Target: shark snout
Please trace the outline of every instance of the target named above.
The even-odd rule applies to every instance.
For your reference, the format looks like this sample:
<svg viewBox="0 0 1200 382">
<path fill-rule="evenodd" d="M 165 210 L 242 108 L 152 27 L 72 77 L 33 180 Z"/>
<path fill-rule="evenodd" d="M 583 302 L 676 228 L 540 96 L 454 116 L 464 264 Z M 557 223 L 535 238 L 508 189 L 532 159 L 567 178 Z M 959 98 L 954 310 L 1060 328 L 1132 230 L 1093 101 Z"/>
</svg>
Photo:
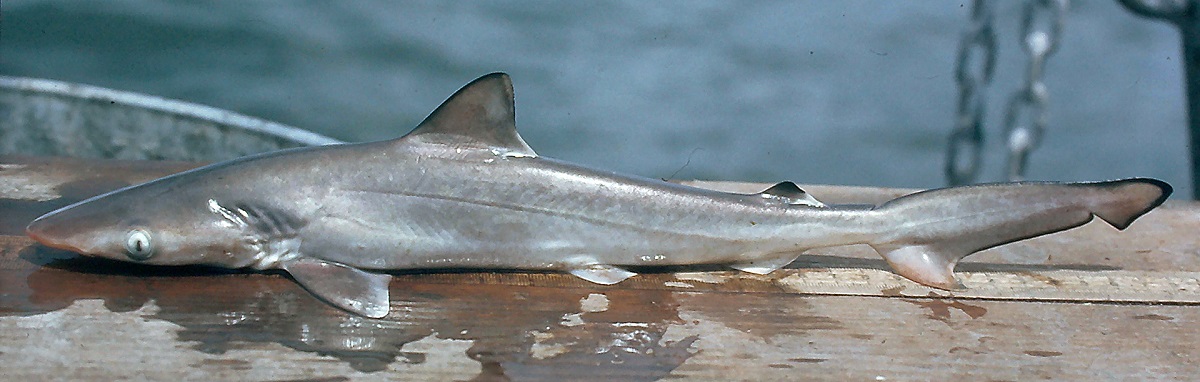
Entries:
<svg viewBox="0 0 1200 382">
<path fill-rule="evenodd" d="M 81 253 L 86 253 L 79 246 L 71 242 L 70 237 L 70 232 L 66 231 L 68 227 L 62 224 L 58 224 L 56 215 L 52 213 L 38 218 L 28 224 L 25 230 L 26 235 L 43 245 L 54 248 L 66 250 Z"/>
</svg>

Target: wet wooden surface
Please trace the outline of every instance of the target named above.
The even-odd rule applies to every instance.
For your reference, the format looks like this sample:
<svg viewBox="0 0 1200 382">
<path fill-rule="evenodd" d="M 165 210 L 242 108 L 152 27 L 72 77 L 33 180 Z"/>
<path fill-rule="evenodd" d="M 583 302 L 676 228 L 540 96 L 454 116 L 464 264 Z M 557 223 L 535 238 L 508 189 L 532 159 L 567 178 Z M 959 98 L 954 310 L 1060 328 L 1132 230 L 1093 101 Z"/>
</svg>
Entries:
<svg viewBox="0 0 1200 382">
<path fill-rule="evenodd" d="M 764 277 L 710 268 L 673 269 L 644 274 L 614 286 L 597 286 L 560 274 L 500 272 L 399 273 L 391 285 L 392 314 L 380 320 L 353 317 L 317 301 L 283 275 L 202 268 L 154 268 L 91 259 L 37 245 L 22 235 L 22 226 L 40 214 L 101 192 L 191 167 L 188 163 L 94 161 L 0 156 L 0 364 L 5 365 L 1 378 L 15 380 L 136 378 L 202 380 L 663 380 L 1035 380 L 1193 380 L 1199 371 L 1200 314 L 1196 284 L 1200 274 L 1200 204 L 1171 201 L 1121 233 L 1097 221 L 1065 233 L 1003 246 L 969 258 L 959 269 L 976 294 L 935 292 L 889 277 L 884 263 L 867 248 L 850 247 L 812 250 L 784 270 Z M 805 188 L 826 202 L 878 202 L 907 191 L 815 186 Z M 757 192 L 765 186 L 706 182 L 708 187 Z"/>
</svg>

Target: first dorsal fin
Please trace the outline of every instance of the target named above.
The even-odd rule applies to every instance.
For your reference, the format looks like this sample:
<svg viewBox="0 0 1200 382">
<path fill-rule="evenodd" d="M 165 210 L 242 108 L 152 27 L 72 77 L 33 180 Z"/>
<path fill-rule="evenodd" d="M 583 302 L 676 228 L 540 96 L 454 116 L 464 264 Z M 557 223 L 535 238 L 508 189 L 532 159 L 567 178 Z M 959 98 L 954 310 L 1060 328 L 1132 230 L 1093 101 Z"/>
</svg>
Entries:
<svg viewBox="0 0 1200 382">
<path fill-rule="evenodd" d="M 780 200 L 788 204 L 801 205 L 806 205 L 816 207 L 825 207 L 826 205 L 813 197 L 794 183 L 789 181 L 783 181 L 757 194 L 765 198 Z"/>
<path fill-rule="evenodd" d="M 459 146 L 472 146 L 497 150 L 506 154 L 514 154 L 524 156 L 537 156 L 517 133 L 515 125 L 514 96 L 512 84 L 508 75 L 503 73 L 492 73 L 479 78 L 466 85 L 446 100 L 412 131 L 401 140 L 419 139 L 423 142 L 447 144 Z"/>
</svg>

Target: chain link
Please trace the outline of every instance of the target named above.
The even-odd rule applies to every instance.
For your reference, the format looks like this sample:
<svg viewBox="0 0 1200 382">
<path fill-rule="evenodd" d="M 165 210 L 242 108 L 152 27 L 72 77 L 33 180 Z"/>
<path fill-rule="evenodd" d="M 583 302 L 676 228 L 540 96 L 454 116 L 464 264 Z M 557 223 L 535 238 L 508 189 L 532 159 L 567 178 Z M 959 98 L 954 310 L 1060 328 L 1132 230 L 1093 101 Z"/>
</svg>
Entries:
<svg viewBox="0 0 1200 382">
<path fill-rule="evenodd" d="M 1046 59 L 1055 52 L 1060 42 L 1063 19 L 1069 0 L 1029 0 L 1024 4 L 1022 26 L 1022 47 L 1029 57 L 1024 86 L 1013 94 L 1009 101 L 1004 123 L 1008 149 L 1008 180 L 1015 181 L 1024 179 L 1029 155 L 1039 144 L 1045 131 L 1048 93 L 1043 77 Z"/>
<path fill-rule="evenodd" d="M 1008 159 L 1007 179 L 1016 181 L 1024 178 L 1030 153 L 1039 145 L 1045 131 L 1048 93 L 1043 77 L 1046 59 L 1055 52 L 1061 39 L 1061 31 L 1068 0 L 1027 0 L 1023 7 L 1021 30 L 1021 46 L 1029 58 L 1024 85 L 1009 98 L 1004 121 Z M 974 0 L 970 24 L 960 41 L 955 77 L 959 90 L 957 117 L 954 131 L 950 134 L 945 171 L 946 176 L 951 186 L 972 183 L 977 179 L 982 158 L 983 125 L 986 108 L 986 88 L 991 82 L 996 56 L 996 44 L 991 0 Z"/>
<path fill-rule="evenodd" d="M 983 121 L 985 113 L 986 88 L 991 82 L 996 56 L 996 43 L 991 5 L 991 0 L 975 0 L 972 9 L 971 22 L 960 41 L 956 65 L 956 73 L 955 77 L 959 90 L 957 117 L 954 130 L 950 135 L 945 168 L 945 175 L 951 185 L 960 185 L 974 182 L 978 175 L 981 159 L 983 136 Z"/>
</svg>

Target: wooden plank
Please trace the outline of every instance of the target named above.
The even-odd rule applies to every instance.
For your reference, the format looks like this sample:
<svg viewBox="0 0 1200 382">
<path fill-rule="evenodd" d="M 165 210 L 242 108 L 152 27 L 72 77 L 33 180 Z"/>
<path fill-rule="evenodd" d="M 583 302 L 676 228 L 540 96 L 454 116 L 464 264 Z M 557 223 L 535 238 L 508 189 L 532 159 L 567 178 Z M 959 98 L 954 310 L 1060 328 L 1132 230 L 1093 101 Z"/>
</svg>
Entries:
<svg viewBox="0 0 1200 382">
<path fill-rule="evenodd" d="M 32 216 L 107 189 L 193 165 L 103 161 L 84 164 L 60 159 L 0 158 L 0 359 L 6 380 L 86 379 L 285 380 L 797 380 L 1028 380 L 1033 379 L 1188 380 L 1198 374 L 1196 281 L 1200 206 L 1172 201 L 1120 234 L 1098 222 L 1072 231 L 994 249 L 959 267 L 972 295 L 929 291 L 894 277 L 868 248 L 849 247 L 811 251 L 780 273 L 759 277 L 710 267 L 653 270 L 614 286 L 597 286 L 560 274 L 509 272 L 400 272 L 391 286 L 393 313 L 380 321 L 349 316 L 314 299 L 283 275 L 192 267 L 155 268 L 91 259 L 35 245 L 19 231 Z M 853 201 L 861 190 L 828 188 L 821 193 Z M 882 198 L 905 190 L 867 190 L 860 199 Z M 718 184 L 722 187 L 760 188 L 765 185 Z"/>
<path fill-rule="evenodd" d="M 1184 306 L 1144 306 L 793 295 L 784 293 L 694 292 L 427 282 L 422 274 L 402 278 L 392 285 L 396 314 L 377 321 L 346 316 L 315 300 L 279 275 L 241 274 L 123 272 L 64 259 L 51 266 L 79 266 L 81 270 L 39 268 L 23 279 L 30 285 L 23 312 L 0 319 L 0 354 L 15 380 L 48 375 L 100 379 L 143 375 L 156 379 L 178 378 L 181 370 L 199 378 L 294 379 L 304 378 L 457 379 L 503 375 L 517 380 L 606 379 L 654 380 L 665 376 L 743 380 L 786 380 L 799 378 L 831 380 L 884 378 L 892 380 L 963 378 L 1003 380 L 1107 378 L 1186 378 L 1195 371 L 1197 309 Z"/>
</svg>

